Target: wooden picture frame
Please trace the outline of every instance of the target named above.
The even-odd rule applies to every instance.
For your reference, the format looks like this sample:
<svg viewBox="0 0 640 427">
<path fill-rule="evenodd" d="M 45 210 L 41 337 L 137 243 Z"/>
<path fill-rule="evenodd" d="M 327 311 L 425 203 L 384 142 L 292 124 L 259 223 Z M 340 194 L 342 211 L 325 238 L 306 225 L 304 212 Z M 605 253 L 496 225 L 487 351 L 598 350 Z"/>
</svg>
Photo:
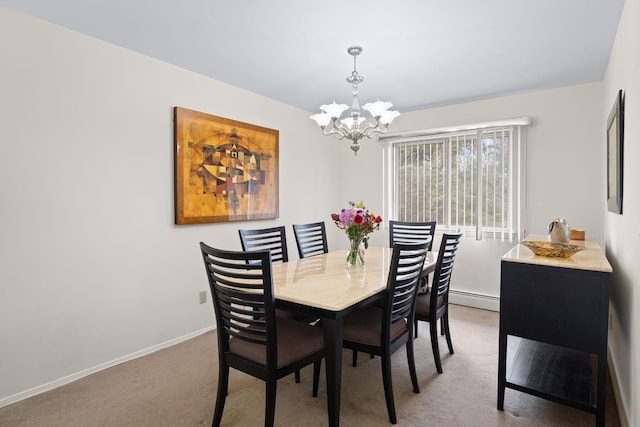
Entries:
<svg viewBox="0 0 640 427">
<path fill-rule="evenodd" d="M 175 106 L 174 114 L 175 168 L 175 224 L 209 223 L 279 218 L 279 131 L 187 109 Z"/>
<path fill-rule="evenodd" d="M 622 214 L 623 178 L 623 157 L 624 135 L 624 106 L 623 91 L 619 90 L 607 121 L 607 200 L 608 210 L 615 213 Z"/>
</svg>

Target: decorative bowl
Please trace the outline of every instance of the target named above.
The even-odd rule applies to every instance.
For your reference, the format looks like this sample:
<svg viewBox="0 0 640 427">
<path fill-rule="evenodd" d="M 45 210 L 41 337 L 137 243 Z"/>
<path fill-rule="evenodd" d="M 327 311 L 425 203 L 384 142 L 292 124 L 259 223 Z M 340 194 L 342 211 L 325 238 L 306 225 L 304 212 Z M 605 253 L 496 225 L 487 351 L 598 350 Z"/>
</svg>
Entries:
<svg viewBox="0 0 640 427">
<path fill-rule="evenodd" d="M 586 249 L 586 247 L 567 243 L 543 241 L 522 241 L 521 244 L 532 250 L 536 256 L 568 258 L 578 252 Z"/>
</svg>

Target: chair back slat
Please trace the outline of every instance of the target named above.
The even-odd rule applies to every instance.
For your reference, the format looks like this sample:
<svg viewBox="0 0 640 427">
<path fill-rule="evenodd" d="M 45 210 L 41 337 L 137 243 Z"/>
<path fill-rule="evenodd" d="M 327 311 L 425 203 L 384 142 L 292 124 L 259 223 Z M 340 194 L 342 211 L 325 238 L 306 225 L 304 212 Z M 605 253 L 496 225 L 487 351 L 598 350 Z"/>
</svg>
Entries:
<svg viewBox="0 0 640 427">
<path fill-rule="evenodd" d="M 436 221 L 424 222 L 412 222 L 391 220 L 389 223 L 389 244 L 392 248 L 394 243 L 413 243 L 428 242 L 428 251 L 432 251 L 433 240 L 435 233 L 436 225 Z"/>
<path fill-rule="evenodd" d="M 240 239 L 243 251 L 258 250 L 270 250 L 273 262 L 288 262 L 288 254 L 285 229 L 284 225 L 270 228 L 249 230 L 239 230 Z"/>
<path fill-rule="evenodd" d="M 426 257 L 428 243 L 424 242 L 419 243 L 409 244 L 394 243 L 393 247 L 393 251 L 387 286 L 387 292 L 384 324 L 386 328 L 382 335 L 387 334 L 387 340 L 390 333 L 390 328 L 392 324 L 401 321 L 408 321 L 407 325 L 412 331 L 413 316 L 415 305 L 415 300 L 417 293 L 420 277 Z"/>
<path fill-rule="evenodd" d="M 456 233 L 444 233 L 438 254 L 438 258 L 435 270 L 431 293 L 431 298 L 430 305 L 435 309 L 438 297 L 443 297 L 448 298 L 449 287 L 456 253 L 463 233 L 459 231 Z"/>
<path fill-rule="evenodd" d="M 239 252 L 214 249 L 201 242 L 201 248 L 211 292 L 217 324 L 221 326 L 219 330 L 219 345 L 228 350 L 228 340 L 232 338 L 263 345 L 275 340 L 275 331 L 272 326 L 275 320 L 275 314 L 271 265 L 271 252 L 267 250 Z"/>
<path fill-rule="evenodd" d="M 316 223 L 300 224 L 294 224 L 293 229 L 296 241 L 299 256 L 301 259 L 329 252 L 326 235 L 325 222 L 314 222 Z"/>
</svg>

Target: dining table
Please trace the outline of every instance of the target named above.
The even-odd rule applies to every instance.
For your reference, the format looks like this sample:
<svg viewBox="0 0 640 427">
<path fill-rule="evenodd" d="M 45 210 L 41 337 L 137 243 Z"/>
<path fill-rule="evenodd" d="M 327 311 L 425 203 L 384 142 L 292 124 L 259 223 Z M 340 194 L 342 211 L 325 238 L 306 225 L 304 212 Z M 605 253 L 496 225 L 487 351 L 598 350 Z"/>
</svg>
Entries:
<svg viewBox="0 0 640 427">
<path fill-rule="evenodd" d="M 320 318 L 324 333 L 326 372 L 327 400 L 329 427 L 339 426 L 340 412 L 343 334 L 343 320 L 348 314 L 381 298 L 386 289 L 392 254 L 392 248 L 370 246 L 366 251 L 364 265 L 356 266 L 347 265 L 346 258 L 347 250 L 335 250 L 324 254 L 277 264 L 272 267 L 274 291 L 277 307 Z M 435 270 L 437 255 L 430 251 L 425 261 L 423 275 Z"/>
</svg>

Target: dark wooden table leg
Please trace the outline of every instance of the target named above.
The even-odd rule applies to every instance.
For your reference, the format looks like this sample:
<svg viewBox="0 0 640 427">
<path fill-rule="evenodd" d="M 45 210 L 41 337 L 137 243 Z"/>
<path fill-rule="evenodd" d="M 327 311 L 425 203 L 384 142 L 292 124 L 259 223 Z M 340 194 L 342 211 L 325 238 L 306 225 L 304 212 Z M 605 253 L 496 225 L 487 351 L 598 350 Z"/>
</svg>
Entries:
<svg viewBox="0 0 640 427">
<path fill-rule="evenodd" d="M 343 334 L 343 322 L 342 318 L 335 319 L 323 318 L 322 323 L 324 331 L 325 347 L 327 395 L 327 399 L 329 422 L 330 427 L 339 427 L 340 411 L 341 383 L 342 354 Z"/>
</svg>

